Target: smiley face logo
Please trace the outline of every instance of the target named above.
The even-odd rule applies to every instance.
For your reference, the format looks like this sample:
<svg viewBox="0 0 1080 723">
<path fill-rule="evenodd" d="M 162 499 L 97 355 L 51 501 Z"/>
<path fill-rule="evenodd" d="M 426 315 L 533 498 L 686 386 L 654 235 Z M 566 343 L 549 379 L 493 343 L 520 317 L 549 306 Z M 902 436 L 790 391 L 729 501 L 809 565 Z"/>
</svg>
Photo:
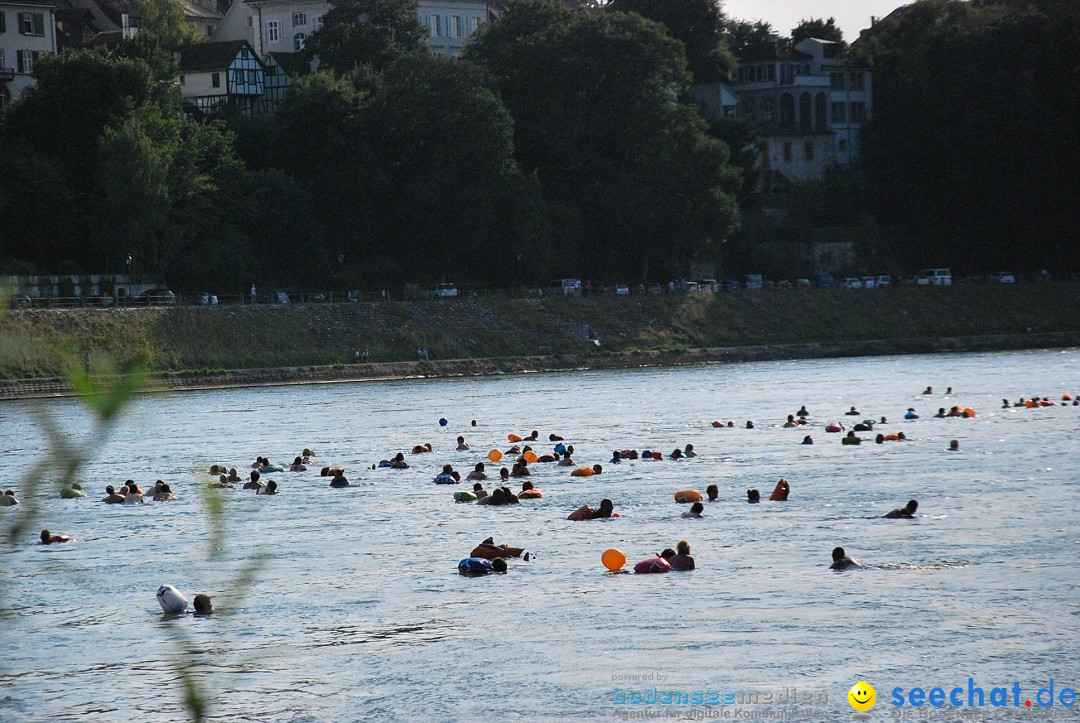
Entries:
<svg viewBox="0 0 1080 723">
<path fill-rule="evenodd" d="M 849 690 L 848 695 L 848 700 L 851 707 L 857 711 L 866 711 L 872 708 L 876 702 L 876 692 L 874 688 L 865 682 L 860 681 Z"/>
</svg>

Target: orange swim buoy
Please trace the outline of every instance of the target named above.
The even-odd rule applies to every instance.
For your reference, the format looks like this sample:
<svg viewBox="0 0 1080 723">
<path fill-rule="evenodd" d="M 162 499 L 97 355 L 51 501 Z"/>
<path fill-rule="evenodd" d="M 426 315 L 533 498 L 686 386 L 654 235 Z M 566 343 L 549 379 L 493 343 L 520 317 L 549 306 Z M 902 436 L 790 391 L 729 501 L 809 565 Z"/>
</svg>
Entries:
<svg viewBox="0 0 1080 723">
<path fill-rule="evenodd" d="M 585 477 L 594 476 L 596 473 L 594 469 L 590 467 L 584 466 L 574 469 L 570 474 L 570 476 L 575 477 Z"/>
<path fill-rule="evenodd" d="M 517 443 L 523 441 L 523 438 L 519 435 L 513 433 L 509 433 L 508 438 L 509 442 L 513 443 Z"/>
<path fill-rule="evenodd" d="M 703 497 L 701 493 L 692 489 L 686 489 L 674 493 L 674 498 L 677 503 L 693 503 L 702 501 Z"/>
<path fill-rule="evenodd" d="M 717 428 L 723 428 L 724 426 L 723 422 L 717 421 L 713 421 L 711 424 L 712 427 Z"/>
<path fill-rule="evenodd" d="M 520 499 L 535 499 L 542 498 L 543 496 L 542 492 L 538 490 L 534 489 L 525 490 L 518 493 L 517 496 Z"/>
</svg>

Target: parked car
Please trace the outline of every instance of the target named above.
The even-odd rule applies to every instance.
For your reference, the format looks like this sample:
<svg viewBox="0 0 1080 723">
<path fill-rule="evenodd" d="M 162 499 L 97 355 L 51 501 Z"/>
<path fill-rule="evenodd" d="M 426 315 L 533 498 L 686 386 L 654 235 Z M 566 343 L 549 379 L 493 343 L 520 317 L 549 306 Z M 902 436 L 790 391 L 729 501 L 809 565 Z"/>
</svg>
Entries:
<svg viewBox="0 0 1080 723">
<path fill-rule="evenodd" d="M 150 305 L 171 305 L 176 304 L 176 295 L 171 290 L 165 289 L 150 289 L 143 293 L 139 298 L 141 302 Z"/>
<path fill-rule="evenodd" d="M 198 305 L 217 305 L 219 301 L 216 295 L 203 291 L 205 292 L 198 292 L 194 297 L 194 303 Z"/>
<path fill-rule="evenodd" d="M 582 285 L 580 279 L 572 278 L 551 281 L 549 286 L 554 288 L 556 294 L 569 295 L 580 295 L 582 291 Z"/>
<path fill-rule="evenodd" d="M 789 280 L 783 279 L 776 282 L 776 288 L 779 290 L 789 290 L 794 288 L 793 283 Z"/>
<path fill-rule="evenodd" d="M 654 283 L 649 285 L 647 289 L 648 294 L 653 295 L 663 295 L 663 287 L 658 283 Z"/>
<path fill-rule="evenodd" d="M 691 282 L 682 282 L 681 286 L 682 290 L 688 293 L 695 292 L 699 292 L 701 289 L 697 282 L 689 281 Z"/>
<path fill-rule="evenodd" d="M 952 284 L 952 277 L 951 270 L 947 268 L 938 268 L 936 269 L 927 269 L 923 270 L 918 273 L 918 277 L 927 279 L 927 284 L 920 283 L 919 285 L 932 285 L 936 286 Z"/>
<path fill-rule="evenodd" d="M 1012 284 L 1016 283 L 1015 275 L 1011 272 L 998 272 L 993 274 L 991 278 L 994 282 L 1005 284 Z"/>
<path fill-rule="evenodd" d="M 718 281 L 714 279 L 705 279 L 697 282 L 702 291 L 712 292 L 716 292 L 720 290 L 720 285 Z"/>
<path fill-rule="evenodd" d="M 758 291 L 763 289 L 763 283 L 762 276 L 757 274 L 746 275 L 745 289 L 751 291 Z"/>
<path fill-rule="evenodd" d="M 872 276 L 866 276 L 862 278 L 863 288 L 870 289 L 876 288 L 876 277 Z"/>
<path fill-rule="evenodd" d="M 891 277 L 887 275 L 882 275 L 875 277 L 877 288 L 887 287 L 891 285 Z"/>
<path fill-rule="evenodd" d="M 832 289 L 836 287 L 836 283 L 834 278 L 831 273 L 823 272 L 815 275 L 814 282 L 818 288 Z"/>
<path fill-rule="evenodd" d="M 863 283 L 861 279 L 857 277 L 846 277 L 839 284 L 840 288 L 851 289 L 858 289 L 863 288 Z"/>
<path fill-rule="evenodd" d="M 728 279 L 723 282 L 722 289 L 725 292 L 730 293 L 739 291 L 741 287 L 740 283 L 736 280 Z"/>
<path fill-rule="evenodd" d="M 454 283 L 440 283 L 431 287 L 428 291 L 428 296 L 431 298 L 451 298 L 459 296 L 459 291 Z"/>
<path fill-rule="evenodd" d="M 275 291 L 274 294 L 274 299 L 275 303 L 279 303 L 286 304 L 290 303 L 290 299 L 288 293 L 284 291 Z"/>
<path fill-rule="evenodd" d="M 798 278 L 794 280 L 794 287 L 797 289 L 809 289 L 813 288 L 813 283 L 809 279 L 805 278 Z"/>
<path fill-rule="evenodd" d="M 630 295 L 630 290 L 628 284 L 615 284 L 614 290 L 616 295 Z"/>
</svg>

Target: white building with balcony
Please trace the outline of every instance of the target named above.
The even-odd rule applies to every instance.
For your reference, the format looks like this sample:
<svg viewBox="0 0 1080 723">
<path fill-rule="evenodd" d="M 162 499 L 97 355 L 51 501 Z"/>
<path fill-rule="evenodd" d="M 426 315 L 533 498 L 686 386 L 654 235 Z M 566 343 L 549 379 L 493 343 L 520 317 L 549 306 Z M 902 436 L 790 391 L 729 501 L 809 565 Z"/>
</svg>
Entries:
<svg viewBox="0 0 1080 723">
<path fill-rule="evenodd" d="M 33 83 L 34 63 L 43 53 L 55 53 L 57 49 L 54 10 L 54 4 L 48 0 L 0 0 L 0 110 L 16 99 Z"/>
<path fill-rule="evenodd" d="M 302 50 L 308 37 L 322 27 L 323 17 L 332 9 L 328 0 L 236 0 L 225 14 L 212 36 L 213 41 L 247 40 L 262 58 L 268 53 L 293 53 Z M 476 0 L 419 0 L 419 19 L 423 26 L 430 29 L 430 45 L 433 52 L 452 57 L 459 55 L 463 43 L 481 24 L 497 17 L 496 8 L 489 3 Z"/>
<path fill-rule="evenodd" d="M 870 69 L 846 65 L 841 44 L 808 37 L 792 48 L 773 41 L 741 55 L 736 80 L 731 87 L 738 97 L 737 115 L 752 122 L 758 128 L 760 141 L 759 182 L 761 191 L 783 190 L 791 184 L 820 179 L 826 168 L 836 165 L 848 165 L 858 157 L 860 131 L 872 114 L 872 73 Z"/>
</svg>

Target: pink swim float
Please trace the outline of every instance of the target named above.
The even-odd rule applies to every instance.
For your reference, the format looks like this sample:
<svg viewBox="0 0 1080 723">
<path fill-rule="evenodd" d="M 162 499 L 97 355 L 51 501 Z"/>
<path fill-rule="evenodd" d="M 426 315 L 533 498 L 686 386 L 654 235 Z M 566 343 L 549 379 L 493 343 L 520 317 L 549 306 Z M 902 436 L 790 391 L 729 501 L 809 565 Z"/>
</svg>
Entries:
<svg viewBox="0 0 1080 723">
<path fill-rule="evenodd" d="M 634 568 L 635 573 L 643 574 L 652 573 L 665 573 L 670 572 L 671 567 L 667 560 L 660 557 L 653 557 L 642 561 L 636 564 Z"/>
</svg>

